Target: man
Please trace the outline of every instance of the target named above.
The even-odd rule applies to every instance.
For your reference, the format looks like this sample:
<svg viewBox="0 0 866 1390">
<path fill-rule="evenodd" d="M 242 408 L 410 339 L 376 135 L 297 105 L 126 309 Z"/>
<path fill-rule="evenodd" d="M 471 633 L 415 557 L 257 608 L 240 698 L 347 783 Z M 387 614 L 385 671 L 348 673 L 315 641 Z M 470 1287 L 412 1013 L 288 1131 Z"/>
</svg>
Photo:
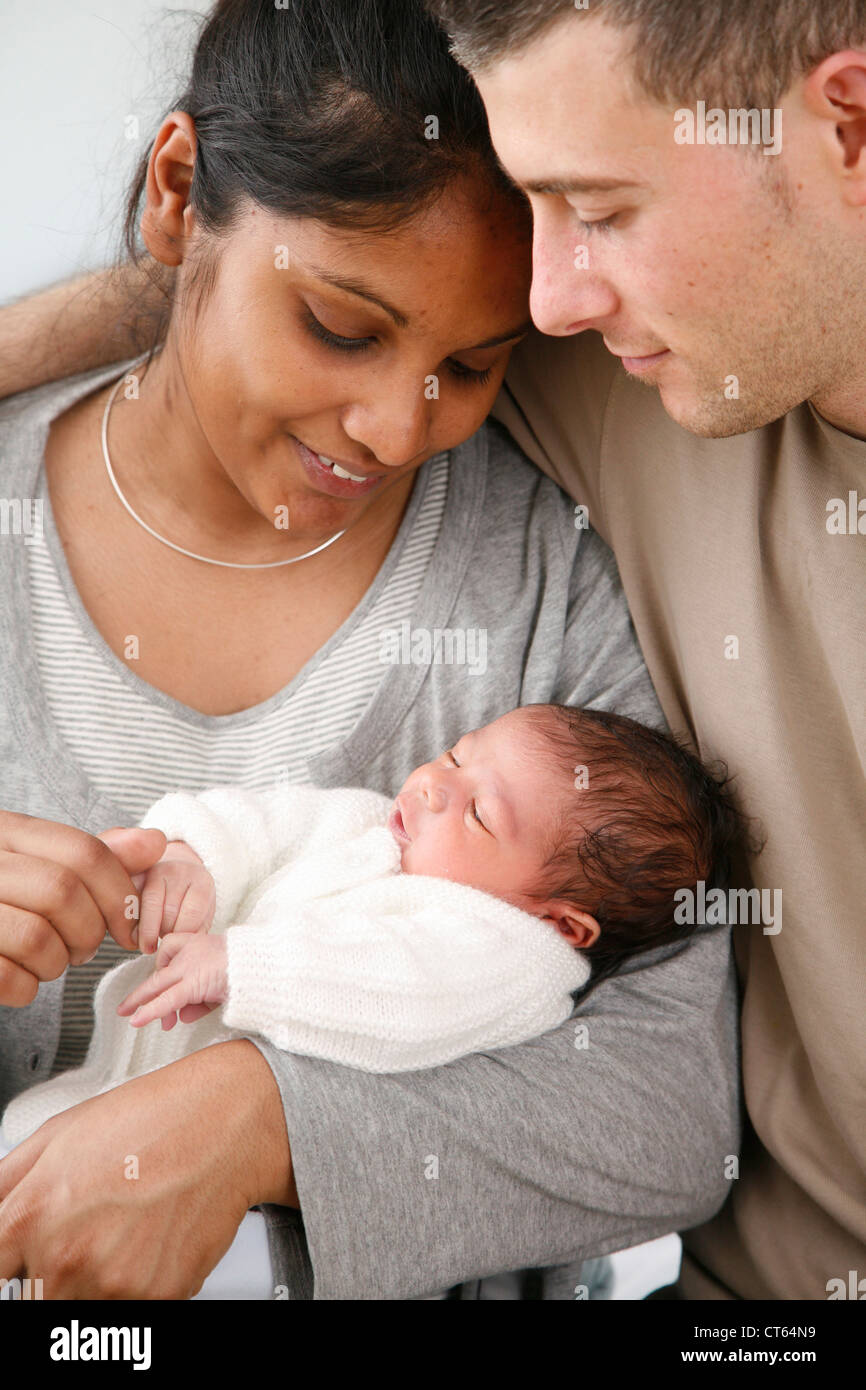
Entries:
<svg viewBox="0 0 866 1390">
<path fill-rule="evenodd" d="M 866 266 L 866 10 L 859 0 L 592 0 L 439 0 L 431 6 L 453 34 L 454 52 L 478 81 L 500 160 L 531 200 L 535 221 L 533 317 L 542 334 L 519 348 L 497 410 L 526 451 L 576 499 L 615 551 L 644 653 L 669 722 L 708 755 L 727 759 L 746 808 L 762 822 L 767 847 L 747 865 L 758 896 L 736 895 L 732 917 L 742 993 L 742 1067 L 749 1124 L 730 1196 L 719 1215 L 686 1236 L 680 1292 L 686 1298 L 825 1299 L 866 1272 L 866 1022 L 863 1009 L 866 794 L 866 367 L 863 360 Z"/>
</svg>

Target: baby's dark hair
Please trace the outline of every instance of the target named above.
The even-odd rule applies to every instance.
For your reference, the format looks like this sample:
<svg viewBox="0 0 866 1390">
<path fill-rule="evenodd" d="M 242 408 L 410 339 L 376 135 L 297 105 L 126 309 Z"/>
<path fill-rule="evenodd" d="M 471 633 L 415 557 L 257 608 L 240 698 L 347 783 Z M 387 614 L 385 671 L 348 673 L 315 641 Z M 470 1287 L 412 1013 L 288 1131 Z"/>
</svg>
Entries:
<svg viewBox="0 0 866 1390">
<path fill-rule="evenodd" d="M 568 774 L 574 797 L 573 809 L 562 810 L 540 878 L 528 894 L 532 900 L 559 898 L 594 915 L 601 929 L 597 941 L 585 951 L 593 966 L 593 982 L 612 974 L 633 954 L 688 938 L 695 929 L 694 923 L 676 920 L 679 890 L 726 888 L 736 859 L 742 851 L 760 852 L 748 820 L 735 803 L 724 763 L 704 764 L 677 739 L 627 717 L 601 711 L 551 704 L 523 707 L 548 758 L 552 753 L 560 772 Z"/>
</svg>

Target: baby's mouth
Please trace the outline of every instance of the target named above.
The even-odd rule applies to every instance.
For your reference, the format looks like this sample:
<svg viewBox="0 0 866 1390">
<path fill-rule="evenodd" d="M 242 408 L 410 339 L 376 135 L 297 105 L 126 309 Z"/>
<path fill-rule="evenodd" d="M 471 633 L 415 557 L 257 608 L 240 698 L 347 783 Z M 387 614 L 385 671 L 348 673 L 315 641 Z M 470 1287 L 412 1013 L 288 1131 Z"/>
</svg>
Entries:
<svg viewBox="0 0 866 1390">
<path fill-rule="evenodd" d="M 399 801 L 395 801 L 388 819 L 388 828 L 394 837 L 402 846 L 411 843 L 410 838 L 406 830 L 403 820 L 401 810 L 399 805 Z"/>
</svg>

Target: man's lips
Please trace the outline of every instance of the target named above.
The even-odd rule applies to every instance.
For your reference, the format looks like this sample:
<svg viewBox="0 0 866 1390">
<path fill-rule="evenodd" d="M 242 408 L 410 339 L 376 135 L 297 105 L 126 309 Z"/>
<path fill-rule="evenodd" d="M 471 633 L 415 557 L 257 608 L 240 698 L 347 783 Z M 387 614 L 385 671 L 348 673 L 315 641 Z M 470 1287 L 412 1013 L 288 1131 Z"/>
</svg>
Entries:
<svg viewBox="0 0 866 1390">
<path fill-rule="evenodd" d="M 607 346 L 614 356 L 619 357 L 625 369 L 630 372 L 637 374 L 652 367 L 664 359 L 670 352 L 669 348 L 650 354 L 639 355 L 622 353 Z"/>
</svg>

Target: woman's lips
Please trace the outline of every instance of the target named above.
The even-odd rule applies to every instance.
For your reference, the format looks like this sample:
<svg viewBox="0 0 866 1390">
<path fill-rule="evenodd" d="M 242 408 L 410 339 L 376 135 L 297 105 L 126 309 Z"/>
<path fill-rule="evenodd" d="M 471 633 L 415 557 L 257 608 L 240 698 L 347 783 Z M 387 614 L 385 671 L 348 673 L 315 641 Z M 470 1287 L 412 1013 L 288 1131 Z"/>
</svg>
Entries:
<svg viewBox="0 0 866 1390">
<path fill-rule="evenodd" d="M 321 462 L 320 457 L 294 436 L 290 436 L 297 449 L 305 474 L 317 490 L 332 496 L 347 499 L 362 497 L 374 490 L 384 481 L 383 475 L 369 477 L 360 483 L 338 477 L 334 473 L 331 468 Z"/>
</svg>

